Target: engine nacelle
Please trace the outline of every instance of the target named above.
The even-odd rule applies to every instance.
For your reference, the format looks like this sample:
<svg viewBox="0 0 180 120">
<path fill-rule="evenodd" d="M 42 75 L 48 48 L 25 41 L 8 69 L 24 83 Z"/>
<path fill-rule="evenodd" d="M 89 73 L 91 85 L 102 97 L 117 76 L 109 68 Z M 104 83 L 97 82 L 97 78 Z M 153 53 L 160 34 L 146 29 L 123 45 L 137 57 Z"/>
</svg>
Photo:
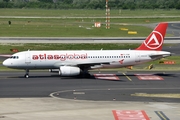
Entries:
<svg viewBox="0 0 180 120">
<path fill-rule="evenodd" d="M 61 66 L 59 70 L 59 75 L 64 76 L 75 76 L 80 74 L 80 68 L 76 67 L 68 66 Z"/>
</svg>

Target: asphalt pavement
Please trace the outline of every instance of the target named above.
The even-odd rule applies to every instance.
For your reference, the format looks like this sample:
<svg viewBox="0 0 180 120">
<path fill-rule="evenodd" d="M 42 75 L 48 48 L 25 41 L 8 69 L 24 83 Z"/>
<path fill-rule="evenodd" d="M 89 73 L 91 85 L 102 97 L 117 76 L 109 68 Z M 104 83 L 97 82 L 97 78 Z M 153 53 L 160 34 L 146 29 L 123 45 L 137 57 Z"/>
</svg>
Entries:
<svg viewBox="0 0 180 120">
<path fill-rule="evenodd" d="M 133 72 L 111 71 L 91 72 L 92 76 L 88 78 L 61 77 L 55 74 L 44 71 L 30 71 L 30 78 L 23 78 L 24 71 L 12 71 L 6 72 L 0 71 L 0 118 L 6 120 L 38 120 L 40 119 L 47 120 L 51 119 L 56 120 L 62 119 L 71 120 L 103 120 L 117 120 L 135 118 L 139 120 L 141 119 L 148 120 L 168 119 L 177 120 L 180 116 L 180 94 L 180 83 L 179 79 L 180 75 L 178 71 L 174 71 L 170 72 L 162 71 L 155 72 L 151 71 L 146 72 L 140 71 Z"/>
</svg>

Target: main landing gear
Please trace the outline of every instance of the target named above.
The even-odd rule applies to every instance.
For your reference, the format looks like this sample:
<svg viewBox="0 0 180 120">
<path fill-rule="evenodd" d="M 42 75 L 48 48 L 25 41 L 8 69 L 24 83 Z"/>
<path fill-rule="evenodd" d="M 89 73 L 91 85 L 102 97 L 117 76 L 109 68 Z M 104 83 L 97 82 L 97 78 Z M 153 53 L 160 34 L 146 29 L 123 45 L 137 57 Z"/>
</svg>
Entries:
<svg viewBox="0 0 180 120">
<path fill-rule="evenodd" d="M 87 71 L 89 70 L 85 69 L 83 71 L 82 69 L 80 76 L 83 78 L 90 78 L 91 76 L 91 74 Z"/>
<path fill-rule="evenodd" d="M 29 78 L 29 69 L 26 69 L 26 72 L 24 76 L 25 78 Z"/>
</svg>

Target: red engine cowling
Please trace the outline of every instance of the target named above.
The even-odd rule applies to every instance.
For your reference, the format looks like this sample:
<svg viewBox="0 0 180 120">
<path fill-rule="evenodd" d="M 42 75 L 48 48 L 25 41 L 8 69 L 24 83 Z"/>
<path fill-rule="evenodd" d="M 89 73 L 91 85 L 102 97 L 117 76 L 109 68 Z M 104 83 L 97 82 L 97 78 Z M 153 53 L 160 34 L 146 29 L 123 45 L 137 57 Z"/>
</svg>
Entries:
<svg viewBox="0 0 180 120">
<path fill-rule="evenodd" d="M 74 76 L 79 75 L 81 70 L 80 69 L 79 67 L 65 66 L 61 66 L 59 70 L 59 75 L 64 76 Z"/>
</svg>

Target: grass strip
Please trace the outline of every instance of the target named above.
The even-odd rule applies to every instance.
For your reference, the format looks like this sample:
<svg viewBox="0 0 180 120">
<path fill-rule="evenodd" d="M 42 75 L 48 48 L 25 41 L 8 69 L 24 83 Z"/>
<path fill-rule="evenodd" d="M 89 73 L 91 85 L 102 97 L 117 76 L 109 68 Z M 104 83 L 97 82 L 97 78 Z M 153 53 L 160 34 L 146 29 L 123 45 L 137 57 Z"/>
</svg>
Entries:
<svg viewBox="0 0 180 120">
<path fill-rule="evenodd" d="M 67 17 L 67 16 L 72 17 L 90 17 L 97 16 L 101 17 L 105 16 L 105 8 L 104 10 L 98 9 L 97 10 L 93 9 L 57 9 L 12 9 L 14 8 L 10 9 L 5 8 L 4 10 L 3 7 L 0 11 L 0 15 L 3 16 L 40 16 L 44 17 L 45 16 L 52 17 L 56 16 Z M 153 16 L 179 16 L 179 10 L 173 9 L 168 9 L 170 10 L 164 9 L 153 9 L 155 10 L 149 9 L 143 9 L 129 10 L 115 9 L 111 9 L 110 14 L 111 12 L 111 16 L 144 16 L 148 17 Z"/>
</svg>

